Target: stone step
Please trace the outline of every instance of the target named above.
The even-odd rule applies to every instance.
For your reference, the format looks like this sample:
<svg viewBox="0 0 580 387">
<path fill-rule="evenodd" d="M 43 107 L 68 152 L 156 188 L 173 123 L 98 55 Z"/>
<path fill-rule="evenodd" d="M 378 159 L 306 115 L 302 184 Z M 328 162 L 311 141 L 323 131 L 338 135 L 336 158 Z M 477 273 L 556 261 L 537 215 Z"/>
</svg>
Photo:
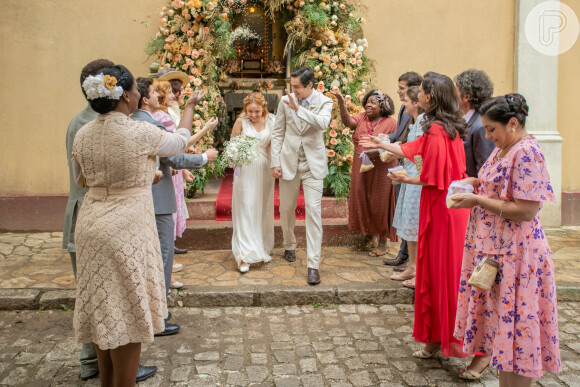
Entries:
<svg viewBox="0 0 580 387">
<path fill-rule="evenodd" d="M 184 233 L 182 238 L 179 238 L 177 244 L 181 248 L 185 248 L 193 250 L 227 250 L 231 249 L 231 239 L 233 231 L 232 221 L 198 220 L 190 220 L 187 221 L 187 228 Z M 348 231 L 348 220 L 345 218 L 323 218 L 323 235 L 322 246 L 349 246 L 355 244 L 359 235 Z M 295 233 L 298 248 L 306 247 L 305 220 L 296 220 Z M 276 247 L 282 247 L 282 231 L 279 220 L 274 221 Z"/>
<path fill-rule="evenodd" d="M 187 205 L 188 211 L 190 216 L 190 220 L 216 220 L 216 205 L 217 193 L 213 192 L 206 192 L 206 194 L 188 200 Z M 333 197 L 323 197 L 321 206 L 322 218 L 348 218 L 348 208 L 346 200 L 341 201 L 337 200 Z"/>
</svg>

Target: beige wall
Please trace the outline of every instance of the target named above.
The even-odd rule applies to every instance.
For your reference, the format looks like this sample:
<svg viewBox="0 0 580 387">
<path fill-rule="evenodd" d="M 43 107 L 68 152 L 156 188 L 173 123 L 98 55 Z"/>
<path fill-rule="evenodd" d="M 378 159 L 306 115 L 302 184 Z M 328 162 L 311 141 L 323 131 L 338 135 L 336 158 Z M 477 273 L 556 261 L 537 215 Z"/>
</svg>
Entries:
<svg viewBox="0 0 580 387">
<path fill-rule="evenodd" d="M 49 2 L 37 0 L 3 0 L 0 4 L 0 67 L 2 74 L 0 97 L 4 121 L 0 129 L 0 195 L 35 195 L 66 194 L 68 190 L 68 176 L 64 143 L 66 128 L 73 115 L 85 105 L 78 82 L 80 70 L 90 60 L 102 57 L 124 64 L 137 75 L 145 75 L 150 61 L 144 51 L 145 44 L 156 32 L 157 14 L 166 0 L 142 0 L 134 2 L 103 0 L 96 2 Z M 396 87 L 398 75 L 410 69 L 422 73 L 431 70 L 453 76 L 465 69 L 473 67 L 485 70 L 493 80 L 497 95 L 511 91 L 513 86 L 514 0 L 464 1 L 443 0 L 435 2 L 420 0 L 363 0 L 367 6 L 365 32 L 370 44 L 369 55 L 376 60 L 376 84 L 397 100 Z M 580 164 L 580 154 L 571 147 L 580 140 L 577 119 L 568 112 L 575 111 L 576 92 L 580 87 L 577 71 L 580 60 L 580 43 L 560 58 L 559 129 L 564 139 L 563 190 L 580 190 L 578 175 L 570 165 Z M 579 14 L 580 0 L 566 1 Z"/>
<path fill-rule="evenodd" d="M 575 192 L 580 191 L 580 154 L 579 150 L 580 138 L 580 119 L 578 118 L 580 83 L 580 40 L 578 40 L 572 48 L 567 52 L 559 56 L 558 87 L 558 130 L 563 138 L 562 155 L 562 192 L 570 191 Z M 571 7 L 578 17 L 580 17 L 580 0 L 565 0 L 564 3 Z"/>
<path fill-rule="evenodd" d="M 65 135 L 69 120 L 86 105 L 79 84 L 79 74 L 83 66 L 91 60 L 103 57 L 125 65 L 137 75 L 145 74 L 149 64 L 144 49 L 146 42 L 156 33 L 157 15 L 164 1 L 160 0 L 119 1 L 112 0 L 90 1 L 79 1 L 3 0 L 0 4 L 0 67 L 2 74 L 0 93 L 3 121 L 0 130 L 0 195 L 68 194 L 68 171 L 66 162 Z"/>
</svg>

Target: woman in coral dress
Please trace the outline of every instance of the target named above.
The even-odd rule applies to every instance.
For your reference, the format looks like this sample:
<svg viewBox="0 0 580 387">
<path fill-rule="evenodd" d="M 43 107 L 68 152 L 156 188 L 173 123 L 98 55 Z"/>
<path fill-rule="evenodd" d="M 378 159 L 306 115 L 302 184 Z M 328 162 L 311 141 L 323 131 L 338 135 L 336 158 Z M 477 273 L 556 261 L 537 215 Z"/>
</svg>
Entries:
<svg viewBox="0 0 580 387">
<path fill-rule="evenodd" d="M 438 349 L 446 356 L 464 357 L 461 341 L 453 337 L 459 279 L 460 275 L 464 241 L 469 212 L 465 210 L 449 210 L 446 205 L 446 196 L 448 188 L 452 181 L 465 178 L 465 154 L 462 139 L 466 133 L 466 125 L 459 108 L 457 96 L 453 82 L 446 76 L 434 73 L 426 73 L 418 95 L 420 106 L 425 109 L 425 117 L 422 123 L 424 134 L 416 140 L 402 145 L 390 144 L 382 144 L 378 138 L 365 137 L 362 145 L 366 148 L 379 146 L 388 151 L 405 157 L 418 163 L 418 155 L 422 161 L 420 176 L 412 178 L 404 176 L 393 177 L 394 180 L 409 184 L 419 184 L 423 186 L 420 203 L 418 244 L 415 291 L 415 310 L 413 336 L 416 341 L 426 343 L 424 348 L 415 352 L 412 356 L 420 358 L 431 358 Z"/>
<path fill-rule="evenodd" d="M 346 105 L 346 102 L 339 90 L 329 92 L 337 98 L 342 121 L 345 126 L 354 132 L 352 138 L 355 148 L 351 176 L 350 192 L 348 200 L 349 218 L 349 231 L 357 231 L 378 241 L 378 246 L 372 246 L 369 256 L 382 256 L 388 253 L 387 238 L 393 241 L 397 240 L 396 231 L 392 224 L 395 211 L 395 189 L 387 175 L 387 169 L 396 166 L 396 159 L 388 163 L 382 162 L 377 151 L 369 155 L 374 166 L 375 167 L 365 172 L 360 173 L 361 163 L 360 156 L 363 150 L 359 143 L 362 136 L 372 135 L 374 136 L 385 135 L 395 132 L 397 127 L 397 121 L 390 116 L 394 113 L 394 105 L 392 99 L 380 90 L 371 90 L 363 99 L 364 112 L 351 116 Z"/>
<path fill-rule="evenodd" d="M 463 342 L 463 351 L 468 354 L 479 352 L 491 354 L 491 364 L 500 371 L 500 386 L 530 386 L 533 378 L 541 378 L 543 371 L 558 373 L 561 369 L 559 347 L 557 306 L 554 269 L 551 253 L 538 214 L 543 202 L 554 200 L 544 156 L 535 138 L 527 134 L 524 126 L 528 110 L 525 99 L 520 94 L 510 94 L 487 101 L 480 109 L 487 135 L 497 146 L 481 169 L 477 178 L 465 179 L 476 188 L 475 194 L 467 194 L 454 206 L 472 209 L 466 237 L 456 320 L 455 337 Z M 499 263 L 498 275 L 490 291 L 485 291 L 472 287 L 467 283 L 475 268 L 488 253 Z M 489 357 L 467 368 L 465 374 L 481 374 L 489 363 Z"/>
</svg>

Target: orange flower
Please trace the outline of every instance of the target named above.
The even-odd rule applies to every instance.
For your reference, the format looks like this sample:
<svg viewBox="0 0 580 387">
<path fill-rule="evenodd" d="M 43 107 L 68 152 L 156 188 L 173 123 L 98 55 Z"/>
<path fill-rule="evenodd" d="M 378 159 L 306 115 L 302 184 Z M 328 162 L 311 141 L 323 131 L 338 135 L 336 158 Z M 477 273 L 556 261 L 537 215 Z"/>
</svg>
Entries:
<svg viewBox="0 0 580 387">
<path fill-rule="evenodd" d="M 336 154 L 334 150 L 328 150 L 327 154 L 328 154 L 329 157 L 335 157 Z"/>
<path fill-rule="evenodd" d="M 331 120 L 330 125 L 331 128 L 336 128 L 337 124 L 336 120 Z"/>
<path fill-rule="evenodd" d="M 336 138 L 332 138 L 330 141 L 331 144 L 334 145 L 338 144 L 338 140 Z"/>
<path fill-rule="evenodd" d="M 335 70 L 336 68 L 337 70 L 337 66 L 336 63 L 331 63 L 330 65 L 331 69 Z"/>
<path fill-rule="evenodd" d="M 117 79 L 113 76 L 108 75 L 104 75 L 103 78 L 103 82 L 105 87 L 109 90 L 113 89 L 113 88 L 117 83 Z"/>
<path fill-rule="evenodd" d="M 343 135 L 348 136 L 350 132 L 348 128 L 345 128 L 342 132 Z"/>
<path fill-rule="evenodd" d="M 337 137 L 338 133 L 333 129 L 329 131 L 329 136 L 334 138 Z"/>
</svg>

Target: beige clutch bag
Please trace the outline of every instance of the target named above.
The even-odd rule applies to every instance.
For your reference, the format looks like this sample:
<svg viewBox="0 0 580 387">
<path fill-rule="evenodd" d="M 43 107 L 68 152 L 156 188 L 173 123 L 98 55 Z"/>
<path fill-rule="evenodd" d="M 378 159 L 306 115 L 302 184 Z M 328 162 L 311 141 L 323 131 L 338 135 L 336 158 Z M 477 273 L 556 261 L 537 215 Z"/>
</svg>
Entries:
<svg viewBox="0 0 580 387">
<path fill-rule="evenodd" d="M 495 282 L 498 271 L 499 264 L 493 260 L 489 258 L 488 254 L 480 263 L 475 269 L 468 281 L 468 284 L 481 290 L 490 290 Z"/>
</svg>

